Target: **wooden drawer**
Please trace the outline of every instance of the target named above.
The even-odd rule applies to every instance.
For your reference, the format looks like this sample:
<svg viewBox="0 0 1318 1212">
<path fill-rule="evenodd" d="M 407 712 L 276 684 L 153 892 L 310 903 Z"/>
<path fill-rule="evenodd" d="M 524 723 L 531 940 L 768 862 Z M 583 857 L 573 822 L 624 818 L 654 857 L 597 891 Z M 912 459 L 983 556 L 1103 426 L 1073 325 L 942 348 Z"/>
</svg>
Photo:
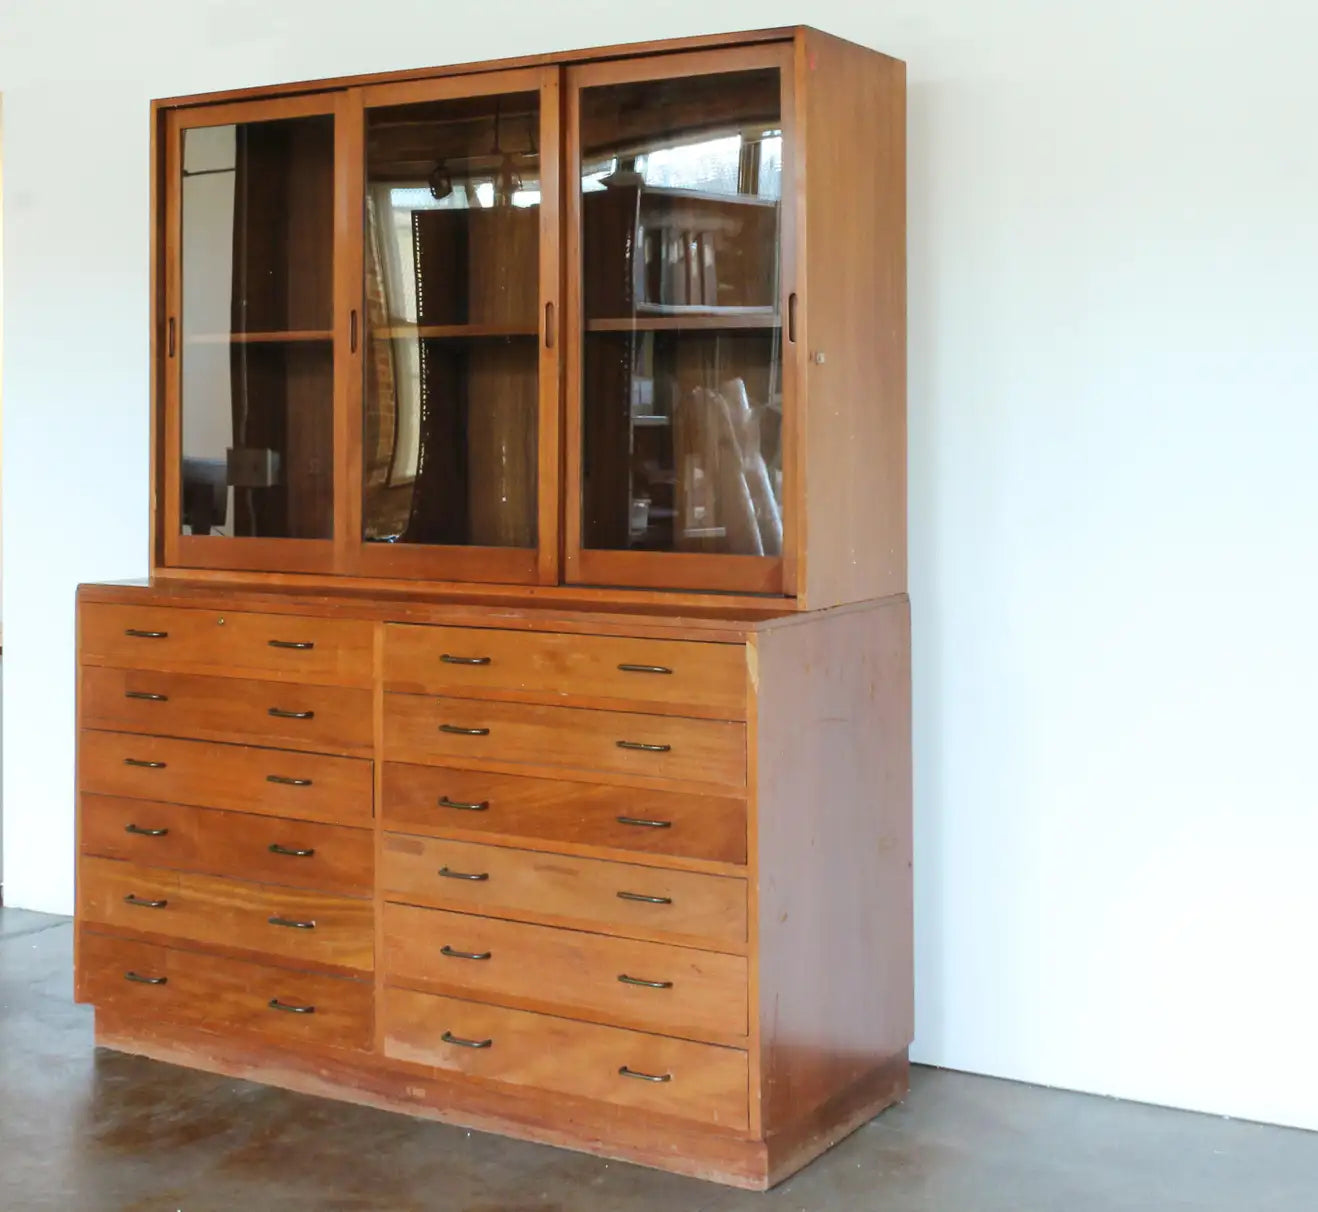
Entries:
<svg viewBox="0 0 1318 1212">
<path fill-rule="evenodd" d="M 372 821 L 373 783 L 371 762 L 366 760 L 85 729 L 79 739 L 79 780 L 81 792 L 189 804 L 309 820 L 367 825 Z"/>
<path fill-rule="evenodd" d="M 324 684 L 370 687 L 373 679 L 373 636 L 375 624 L 369 621 L 318 618 L 289 615 L 213 611 L 187 608 L 88 603 L 80 608 L 79 654 L 82 664 L 216 674 L 226 676 L 287 679 Z"/>
<path fill-rule="evenodd" d="M 369 1050 L 373 1044 L 372 982 L 305 973 L 226 959 L 83 931 L 78 946 L 79 998 L 146 1024 L 161 1022 L 227 1034 L 238 1032 L 286 1045 Z"/>
<path fill-rule="evenodd" d="M 743 723 L 504 702 L 385 694 L 384 753 L 390 760 L 461 765 L 473 761 L 491 761 L 596 770 L 742 788 L 746 780 L 746 729 Z"/>
<path fill-rule="evenodd" d="M 183 805 L 91 795 L 81 797 L 81 853 L 142 864 L 369 897 L 373 894 L 374 831 L 251 814 L 202 809 Z"/>
<path fill-rule="evenodd" d="M 133 863 L 86 856 L 79 862 L 78 901 L 80 920 L 165 941 L 185 941 L 345 971 L 370 971 L 373 967 L 373 902 L 224 878 L 149 868 Z"/>
<path fill-rule="evenodd" d="M 681 943 L 745 949 L 747 909 L 745 880 L 465 842 L 386 833 L 381 856 L 381 888 L 390 899 L 481 914 L 599 930 L 636 937 L 664 937 Z"/>
<path fill-rule="evenodd" d="M 728 796 L 694 795 L 627 787 L 386 762 L 384 769 L 381 812 L 385 826 L 408 832 L 444 835 L 542 839 L 547 841 L 742 864 L 746 862 L 746 807 L 744 799 Z"/>
<path fill-rule="evenodd" d="M 384 670 L 385 690 L 464 697 L 491 694 L 554 701 L 566 698 L 610 699 L 674 713 L 725 719 L 747 718 L 747 665 L 744 645 L 470 628 L 394 624 L 385 627 Z"/>
<path fill-rule="evenodd" d="M 392 984 L 412 985 L 452 995 L 481 997 L 575 1017 L 597 1017 L 614 1024 L 720 1042 L 736 1042 L 747 1034 L 747 962 L 744 957 L 388 903 L 383 906 L 385 978 Z M 634 981 L 654 981 L 663 987 L 642 986 Z"/>
<path fill-rule="evenodd" d="M 482 1078 L 745 1130 L 748 1125 L 748 1053 L 737 1049 L 713 1046 L 400 989 L 385 989 L 382 1006 L 386 1057 Z"/>
<path fill-rule="evenodd" d="M 372 691 L 365 689 L 297 684 L 85 665 L 82 671 L 80 708 L 83 727 L 218 741 L 245 742 L 279 748 L 370 755 L 373 740 Z"/>
</svg>

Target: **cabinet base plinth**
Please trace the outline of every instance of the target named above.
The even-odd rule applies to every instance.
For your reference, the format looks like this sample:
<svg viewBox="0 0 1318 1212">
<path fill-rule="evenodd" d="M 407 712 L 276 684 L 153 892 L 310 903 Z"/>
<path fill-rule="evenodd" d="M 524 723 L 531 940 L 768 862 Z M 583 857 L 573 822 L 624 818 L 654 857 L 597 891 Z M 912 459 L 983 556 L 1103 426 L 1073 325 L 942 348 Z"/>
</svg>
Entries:
<svg viewBox="0 0 1318 1212">
<path fill-rule="evenodd" d="M 710 1127 L 591 1102 L 544 1095 L 464 1079 L 363 1054 L 295 1052 L 274 1048 L 257 1040 L 124 1020 L 97 1008 L 94 1041 L 100 1047 L 298 1092 L 430 1119 L 467 1128 L 570 1149 L 745 1189 L 765 1190 L 794 1173 L 904 1095 L 910 1085 L 907 1053 L 894 1055 L 821 1107 L 765 1140 Z"/>
</svg>

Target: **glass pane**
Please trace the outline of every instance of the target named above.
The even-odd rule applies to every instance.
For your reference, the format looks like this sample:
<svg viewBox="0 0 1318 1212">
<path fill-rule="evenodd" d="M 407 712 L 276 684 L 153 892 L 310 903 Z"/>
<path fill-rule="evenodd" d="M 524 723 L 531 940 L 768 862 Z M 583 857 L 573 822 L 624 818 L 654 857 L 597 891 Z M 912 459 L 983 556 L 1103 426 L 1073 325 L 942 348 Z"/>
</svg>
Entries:
<svg viewBox="0 0 1318 1212">
<path fill-rule="evenodd" d="M 181 373 L 182 465 L 182 533 L 203 535 L 331 538 L 333 523 L 333 259 L 334 129 L 331 115 L 192 129 L 184 131 L 181 191 L 182 248 Z"/>
<path fill-rule="evenodd" d="M 539 95 L 530 93 L 420 103 L 367 111 L 367 236 L 365 257 L 367 325 L 364 443 L 363 536 L 366 541 L 529 548 L 537 542 L 537 446 L 539 330 Z"/>
<path fill-rule="evenodd" d="M 581 94 L 583 287 L 585 314 L 583 373 L 583 546 L 593 548 L 778 556 L 782 546 L 781 349 L 779 270 L 782 145 L 779 72 L 764 70 L 589 88 Z"/>
</svg>

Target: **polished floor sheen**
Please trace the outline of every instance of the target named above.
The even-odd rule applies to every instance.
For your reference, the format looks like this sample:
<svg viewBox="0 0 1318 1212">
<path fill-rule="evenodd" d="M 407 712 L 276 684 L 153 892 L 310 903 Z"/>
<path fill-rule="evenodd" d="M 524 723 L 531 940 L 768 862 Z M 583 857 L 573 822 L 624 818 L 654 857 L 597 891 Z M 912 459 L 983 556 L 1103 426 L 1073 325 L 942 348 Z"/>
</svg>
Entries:
<svg viewBox="0 0 1318 1212">
<path fill-rule="evenodd" d="M 735 1212 L 1236 1212 L 1314 1212 L 1318 1207 L 1318 1136 L 938 1071 L 916 1070 L 911 1097 L 768 1195 L 739 1192 L 622 1164 L 270 1089 L 93 1049 L 90 1011 L 71 1003 L 71 924 L 65 919 L 0 909 L 0 1212 L 357 1212 Z"/>
</svg>

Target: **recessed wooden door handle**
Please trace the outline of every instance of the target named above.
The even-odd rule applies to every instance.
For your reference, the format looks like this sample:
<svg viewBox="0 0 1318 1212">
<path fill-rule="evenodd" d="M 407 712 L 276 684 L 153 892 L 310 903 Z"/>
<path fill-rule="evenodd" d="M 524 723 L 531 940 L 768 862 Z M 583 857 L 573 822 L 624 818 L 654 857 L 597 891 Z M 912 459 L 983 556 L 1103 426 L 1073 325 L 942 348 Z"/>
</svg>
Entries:
<svg viewBox="0 0 1318 1212">
<path fill-rule="evenodd" d="M 544 336 L 546 349 L 553 349 L 555 344 L 555 310 L 553 301 L 545 303 L 545 332 Z"/>
</svg>

